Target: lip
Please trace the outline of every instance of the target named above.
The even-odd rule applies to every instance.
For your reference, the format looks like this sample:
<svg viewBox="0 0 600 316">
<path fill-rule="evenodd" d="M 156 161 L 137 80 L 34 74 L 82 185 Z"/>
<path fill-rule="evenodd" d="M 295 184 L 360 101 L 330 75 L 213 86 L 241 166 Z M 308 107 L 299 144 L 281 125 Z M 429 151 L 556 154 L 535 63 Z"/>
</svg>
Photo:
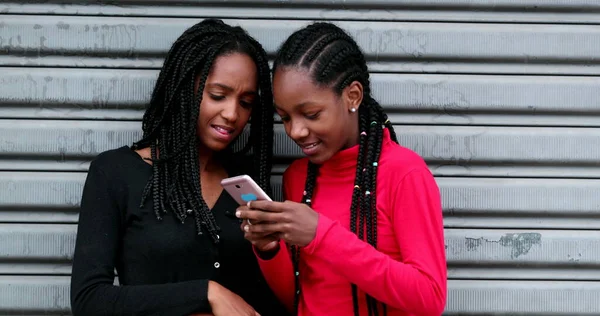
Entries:
<svg viewBox="0 0 600 316">
<path fill-rule="evenodd" d="M 232 139 L 233 134 L 235 131 L 235 129 L 227 126 L 214 124 L 215 125 L 211 125 L 211 128 L 214 132 L 215 136 L 220 139 L 227 141 Z"/>
<path fill-rule="evenodd" d="M 301 144 L 298 144 L 306 156 L 311 156 L 317 153 L 317 152 L 322 144 L 320 141 L 315 141 L 317 142 L 309 142 Z"/>
</svg>

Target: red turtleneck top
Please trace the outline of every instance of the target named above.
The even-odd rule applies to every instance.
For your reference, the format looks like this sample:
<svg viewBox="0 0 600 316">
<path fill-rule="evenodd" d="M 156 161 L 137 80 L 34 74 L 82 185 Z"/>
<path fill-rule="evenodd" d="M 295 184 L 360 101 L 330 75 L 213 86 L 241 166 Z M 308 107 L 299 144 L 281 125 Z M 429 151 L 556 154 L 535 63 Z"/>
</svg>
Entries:
<svg viewBox="0 0 600 316">
<path fill-rule="evenodd" d="M 358 145 L 339 152 L 320 167 L 312 202 L 312 208 L 320 214 L 316 235 L 313 241 L 301 250 L 299 272 L 301 291 L 298 315 L 353 315 L 351 284 L 356 284 L 359 290 L 359 301 L 360 315 L 367 315 L 365 292 L 386 305 L 387 315 L 441 315 L 445 307 L 447 288 L 446 260 L 440 194 L 434 178 L 422 158 L 412 151 L 391 141 L 389 132 L 386 128 L 378 168 L 376 193 L 377 217 L 377 249 L 360 239 L 349 230 L 350 216 L 350 207 L 358 154 Z M 292 309 L 294 293 L 294 277 L 289 252 L 282 241 L 280 251 L 269 260 L 258 259 L 261 269 L 269 284 L 281 301 Z M 292 163 L 283 176 L 285 199 L 301 202 L 307 171 L 307 159 L 303 158 Z"/>
</svg>

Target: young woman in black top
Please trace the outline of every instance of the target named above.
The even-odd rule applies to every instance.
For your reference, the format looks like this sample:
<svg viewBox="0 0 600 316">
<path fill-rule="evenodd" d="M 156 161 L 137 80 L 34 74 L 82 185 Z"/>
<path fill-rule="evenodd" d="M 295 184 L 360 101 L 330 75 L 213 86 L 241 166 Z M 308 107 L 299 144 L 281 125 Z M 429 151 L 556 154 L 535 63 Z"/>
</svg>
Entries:
<svg viewBox="0 0 600 316">
<path fill-rule="evenodd" d="M 101 153 L 91 163 L 83 192 L 71 282 L 72 311 L 76 315 L 228 315 L 285 315 L 284 311 L 262 277 L 249 242 L 245 240 L 239 228 L 240 223 L 234 214 L 237 204 L 220 186 L 222 178 L 249 173 L 265 191 L 270 192 L 273 128 L 272 98 L 268 62 L 263 47 L 242 29 L 212 19 L 201 22 L 187 30 L 176 40 L 168 54 L 160 73 L 142 124 L 143 138 L 135 144 Z M 248 141 L 235 142 L 250 121 Z M 118 285 L 114 285 L 115 269 L 118 275 Z M 237 153 L 231 144 L 241 144 Z"/>
</svg>

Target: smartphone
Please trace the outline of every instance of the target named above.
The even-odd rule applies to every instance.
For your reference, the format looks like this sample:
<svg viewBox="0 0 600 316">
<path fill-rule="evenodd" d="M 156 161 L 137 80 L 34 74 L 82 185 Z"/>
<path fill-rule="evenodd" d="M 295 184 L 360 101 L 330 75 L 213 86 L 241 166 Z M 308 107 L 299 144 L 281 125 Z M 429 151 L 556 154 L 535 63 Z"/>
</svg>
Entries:
<svg viewBox="0 0 600 316">
<path fill-rule="evenodd" d="M 265 200 L 272 201 L 272 200 L 249 175 L 241 175 L 224 179 L 221 181 L 221 185 L 239 205 L 246 205 L 248 201 Z"/>
</svg>

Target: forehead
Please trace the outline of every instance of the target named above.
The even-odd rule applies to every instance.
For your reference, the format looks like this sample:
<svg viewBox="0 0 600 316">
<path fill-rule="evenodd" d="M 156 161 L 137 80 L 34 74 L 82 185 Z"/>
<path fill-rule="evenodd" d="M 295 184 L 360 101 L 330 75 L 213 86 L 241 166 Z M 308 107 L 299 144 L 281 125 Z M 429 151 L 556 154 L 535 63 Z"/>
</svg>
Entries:
<svg viewBox="0 0 600 316">
<path fill-rule="evenodd" d="M 292 68 L 279 68 L 275 73 L 273 79 L 273 93 L 275 104 L 279 108 L 288 110 L 298 105 L 311 103 L 316 104 L 327 105 L 334 102 L 336 98 L 335 94 L 330 88 L 317 85 L 313 82 L 308 71 L 302 69 Z"/>
<path fill-rule="evenodd" d="M 207 82 L 218 82 L 225 85 L 238 87 L 242 86 L 248 89 L 256 89 L 257 81 L 257 67 L 251 57 L 245 54 L 237 53 L 233 53 L 220 56 L 215 59 L 207 78 Z"/>
</svg>

